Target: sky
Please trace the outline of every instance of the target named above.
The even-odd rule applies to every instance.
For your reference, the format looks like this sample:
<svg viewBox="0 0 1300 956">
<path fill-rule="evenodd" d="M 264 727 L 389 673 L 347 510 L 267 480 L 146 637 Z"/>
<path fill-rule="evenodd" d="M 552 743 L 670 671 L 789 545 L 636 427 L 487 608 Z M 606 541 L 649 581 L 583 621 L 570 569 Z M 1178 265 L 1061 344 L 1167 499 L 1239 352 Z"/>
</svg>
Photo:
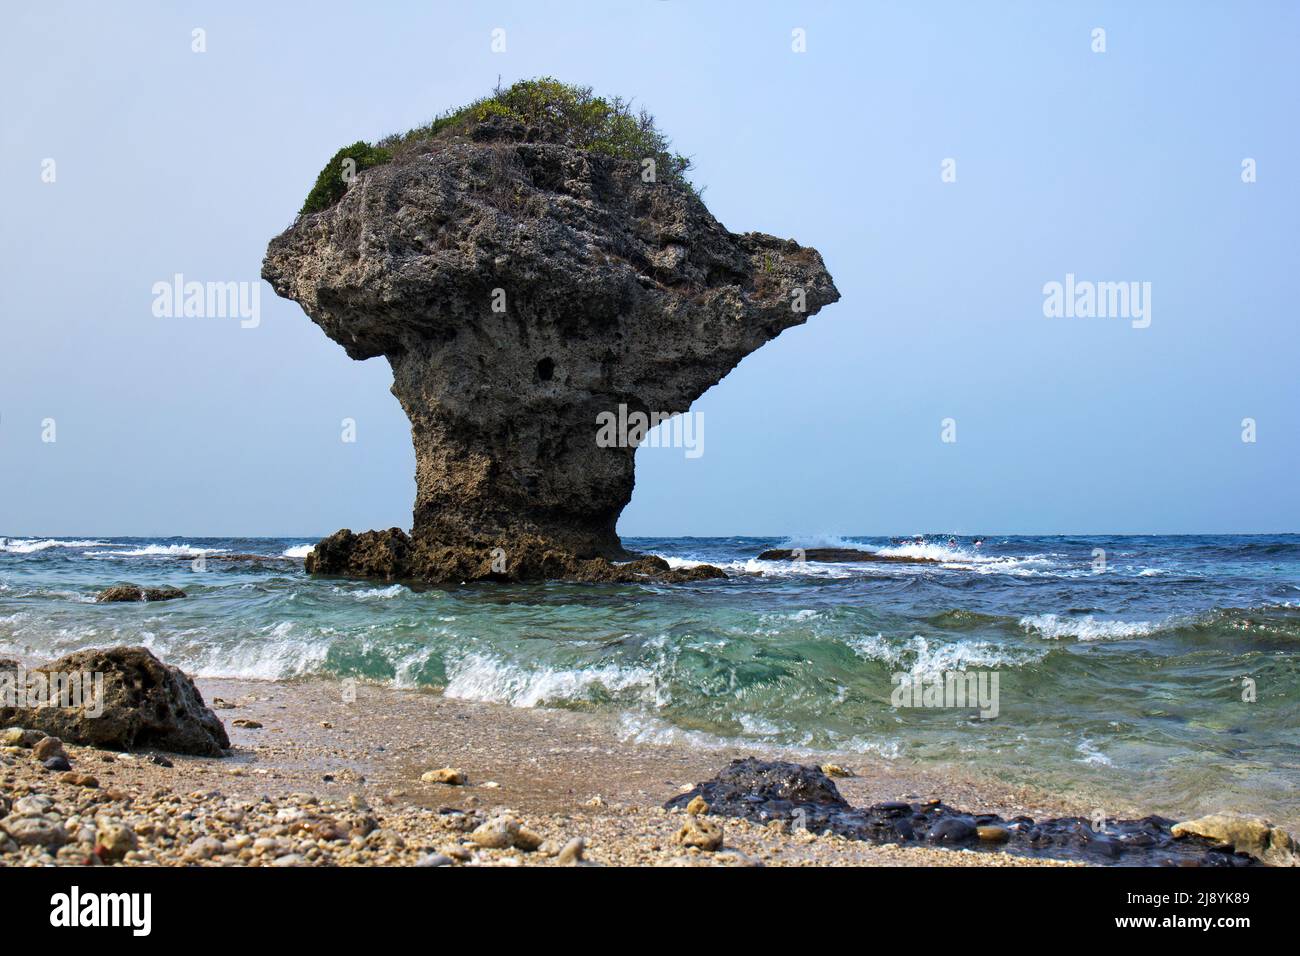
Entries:
<svg viewBox="0 0 1300 956">
<path fill-rule="evenodd" d="M 843 299 L 757 351 L 692 406 L 705 423 L 702 455 L 671 447 L 638 450 L 636 491 L 618 526 L 624 536 L 968 533 L 1293 532 L 1300 530 L 1300 333 L 1297 329 L 1300 5 L 1285 3 L 750 2 L 627 0 L 581 3 L 43 2 L 10 7 L 0 39 L 0 535 L 301 536 L 410 524 L 415 457 L 384 359 L 356 362 L 258 277 L 267 241 L 289 225 L 319 170 L 341 145 L 410 128 L 514 80 L 548 74 L 647 106 L 684 154 L 713 214 L 730 229 L 790 237 L 820 250 Z M 154 283 L 187 280 L 259 284 L 260 321 L 156 316 Z M 1067 278 L 1149 288 L 1147 318 L 1045 316 L 1045 286 Z M 354 419 L 356 442 L 341 441 L 342 419 Z"/>
</svg>

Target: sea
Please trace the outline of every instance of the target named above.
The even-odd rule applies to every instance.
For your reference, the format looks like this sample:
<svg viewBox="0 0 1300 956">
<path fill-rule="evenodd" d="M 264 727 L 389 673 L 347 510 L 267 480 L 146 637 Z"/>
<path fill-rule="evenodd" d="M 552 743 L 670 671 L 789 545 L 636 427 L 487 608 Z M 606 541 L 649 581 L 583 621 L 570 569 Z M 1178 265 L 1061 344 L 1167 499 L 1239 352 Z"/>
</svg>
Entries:
<svg viewBox="0 0 1300 956">
<path fill-rule="evenodd" d="M 284 680 L 320 676 L 434 690 L 457 699 L 596 712 L 628 740 L 709 748 L 744 747 L 760 755 L 849 755 L 862 762 L 912 762 L 1087 799 L 1172 815 L 1228 810 L 1262 814 L 1293 828 L 1300 824 L 1300 535 L 1052 536 L 923 534 L 900 539 L 865 536 L 624 538 L 629 549 L 662 556 L 675 566 L 715 563 L 729 578 L 688 584 L 484 584 L 433 588 L 306 576 L 301 564 L 314 538 L 0 537 L 0 655 L 44 661 L 87 646 L 142 645 L 195 676 Z M 923 562 L 824 563 L 758 559 L 764 549 L 848 547 Z M 97 591 L 123 582 L 181 587 L 188 597 L 168 602 L 96 604 Z M 971 699 L 980 680 L 986 698 L 982 709 Z"/>
</svg>

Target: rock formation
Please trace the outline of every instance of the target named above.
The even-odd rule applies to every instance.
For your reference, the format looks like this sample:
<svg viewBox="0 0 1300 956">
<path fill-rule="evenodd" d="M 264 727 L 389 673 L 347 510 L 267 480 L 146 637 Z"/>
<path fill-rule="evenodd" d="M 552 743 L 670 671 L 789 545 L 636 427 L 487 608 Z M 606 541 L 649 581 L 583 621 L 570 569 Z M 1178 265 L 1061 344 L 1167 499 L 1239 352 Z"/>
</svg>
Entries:
<svg viewBox="0 0 1300 956">
<path fill-rule="evenodd" d="M 69 682 L 66 695 L 51 686 L 43 706 L 7 706 L 0 697 L 0 728 L 19 727 L 48 734 L 68 743 L 122 750 L 149 748 L 202 756 L 223 756 L 230 745 L 224 726 L 206 704 L 190 678 L 177 668 L 164 664 L 143 646 L 81 650 L 45 665 L 20 671 L 15 661 L 0 661 L 0 671 L 25 675 L 29 689 L 34 675 L 46 675 L 45 686 L 51 685 L 50 674 Z"/>
<path fill-rule="evenodd" d="M 435 581 L 483 579 L 680 577 L 653 563 L 629 567 L 614 525 L 633 492 L 636 433 L 611 448 L 597 442 L 601 413 L 681 413 L 752 351 L 840 297 L 817 251 L 760 233 L 733 234 L 716 221 L 693 190 L 678 181 L 644 182 L 642 163 L 571 147 L 550 131 L 491 116 L 456 135 L 406 143 L 387 163 L 360 171 L 337 204 L 302 217 L 269 244 L 262 274 L 278 294 L 292 299 L 355 360 L 384 356 L 394 370 L 393 392 L 410 419 L 417 464 L 413 532 L 342 532 L 321 543 L 307 561 L 308 571 Z"/>
</svg>

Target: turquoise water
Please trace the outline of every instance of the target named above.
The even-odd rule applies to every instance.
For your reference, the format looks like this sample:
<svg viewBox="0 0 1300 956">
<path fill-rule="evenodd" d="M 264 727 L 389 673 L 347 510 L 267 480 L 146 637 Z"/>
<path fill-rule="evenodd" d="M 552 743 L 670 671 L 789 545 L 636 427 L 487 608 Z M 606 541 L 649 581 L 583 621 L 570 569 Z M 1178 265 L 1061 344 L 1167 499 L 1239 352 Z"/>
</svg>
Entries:
<svg viewBox="0 0 1300 956">
<path fill-rule="evenodd" d="M 1084 794 L 1105 793 L 1134 806 L 1172 814 L 1230 808 L 1264 813 L 1295 827 L 1300 815 L 1300 536 L 990 537 L 983 542 L 934 534 L 921 540 L 626 539 L 627 546 L 682 562 L 707 561 L 728 569 L 730 579 L 689 585 L 492 585 L 426 590 L 304 576 L 299 559 L 312 542 L 305 539 L 0 539 L 0 653 L 43 659 L 95 644 L 145 644 L 166 660 L 201 675 L 284 679 L 313 673 L 443 689 L 450 696 L 530 707 L 569 707 L 606 711 L 629 739 L 857 753 L 865 758 L 957 764 L 1000 779 Z M 952 671 L 998 675 L 998 714 L 986 721 L 972 709 L 891 707 L 897 673 L 920 680 Z M 754 560 L 765 547 L 847 545 L 940 560 L 940 564 L 794 564 Z M 188 599 L 156 604 L 95 605 L 92 598 L 101 587 L 124 581 L 181 586 Z"/>
</svg>

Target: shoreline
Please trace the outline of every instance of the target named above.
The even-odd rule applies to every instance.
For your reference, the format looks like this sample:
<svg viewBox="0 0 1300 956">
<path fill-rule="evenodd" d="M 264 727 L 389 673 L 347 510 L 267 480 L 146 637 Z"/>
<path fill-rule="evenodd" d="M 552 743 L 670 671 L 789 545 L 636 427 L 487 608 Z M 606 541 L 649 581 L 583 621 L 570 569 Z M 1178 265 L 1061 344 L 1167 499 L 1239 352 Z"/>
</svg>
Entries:
<svg viewBox="0 0 1300 956">
<path fill-rule="evenodd" d="M 103 825 L 125 824 L 138 834 L 137 845 L 120 859 L 126 864 L 319 865 L 542 865 L 560 862 L 559 849 L 579 837 L 584 841 L 583 862 L 617 865 L 836 865 L 975 866 L 1079 865 L 997 852 L 868 843 L 713 816 L 725 829 L 725 850 L 714 853 L 679 846 L 674 839 L 686 816 L 661 809 L 664 802 L 713 776 L 733 759 L 761 754 L 799 761 L 796 752 L 736 747 L 702 749 L 682 743 L 642 743 L 621 739 L 608 715 L 457 700 L 429 691 L 357 683 L 354 703 L 345 701 L 343 682 L 320 677 L 283 681 L 201 678 L 194 681 L 231 736 L 231 755 L 212 759 L 166 754 L 167 767 L 153 763 L 145 752 L 129 755 L 67 745 L 74 774 L 94 777 L 94 787 L 66 781 L 15 748 L 6 750 L 0 778 L 11 800 L 40 793 L 54 802 L 46 813 L 63 817 L 69 839 L 60 849 L 25 846 L 0 856 L 3 863 L 86 863 Z M 818 756 L 854 772 L 834 782 L 850 803 L 938 799 L 963 809 L 1039 817 L 1088 814 L 1082 803 L 1025 787 L 1007 786 L 956 770 L 846 754 Z M 505 812 L 544 841 L 538 852 L 476 845 L 468 831 Z M 421 775 L 448 766 L 466 773 L 463 787 L 423 781 Z"/>
</svg>

